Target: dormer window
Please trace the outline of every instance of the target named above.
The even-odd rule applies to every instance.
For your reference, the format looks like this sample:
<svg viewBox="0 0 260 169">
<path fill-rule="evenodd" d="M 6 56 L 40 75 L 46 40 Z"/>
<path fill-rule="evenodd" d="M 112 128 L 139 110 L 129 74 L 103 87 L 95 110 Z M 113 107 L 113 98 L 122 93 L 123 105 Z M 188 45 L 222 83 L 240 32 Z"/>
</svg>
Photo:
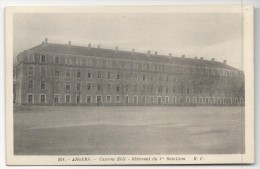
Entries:
<svg viewBox="0 0 260 169">
<path fill-rule="evenodd" d="M 34 62 L 34 54 L 33 53 L 29 53 L 28 56 L 28 62 Z"/>
</svg>

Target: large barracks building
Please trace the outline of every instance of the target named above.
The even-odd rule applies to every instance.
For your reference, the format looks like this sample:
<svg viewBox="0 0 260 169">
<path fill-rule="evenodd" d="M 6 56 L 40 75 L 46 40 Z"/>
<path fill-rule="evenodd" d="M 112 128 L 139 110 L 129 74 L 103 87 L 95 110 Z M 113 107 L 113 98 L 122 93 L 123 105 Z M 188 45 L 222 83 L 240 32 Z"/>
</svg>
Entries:
<svg viewBox="0 0 260 169">
<path fill-rule="evenodd" d="M 47 37 L 44 42 L 37 46 L 20 53 L 17 57 L 17 64 L 15 67 L 15 103 L 23 105 L 27 104 L 44 105 L 186 105 L 218 105 L 222 106 L 227 105 L 244 105 L 244 76 L 243 72 L 228 65 L 226 60 L 219 62 L 214 59 L 210 60 L 206 60 L 201 57 L 187 58 L 184 55 L 180 57 L 173 57 L 171 53 L 168 56 L 160 55 L 156 52 L 139 53 L 134 50 L 130 51 L 120 51 L 117 46 L 114 50 L 100 48 L 100 46 L 93 48 L 90 43 L 87 47 L 72 45 L 70 41 L 68 44 L 60 44 L 48 43 Z"/>
</svg>

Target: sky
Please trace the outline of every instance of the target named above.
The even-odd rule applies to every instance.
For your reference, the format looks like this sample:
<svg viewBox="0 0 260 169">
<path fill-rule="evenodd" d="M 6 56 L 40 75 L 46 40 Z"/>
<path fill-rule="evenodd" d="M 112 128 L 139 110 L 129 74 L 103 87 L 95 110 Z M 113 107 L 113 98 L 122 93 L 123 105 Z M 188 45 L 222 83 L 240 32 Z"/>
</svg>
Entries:
<svg viewBox="0 0 260 169">
<path fill-rule="evenodd" d="M 48 42 L 53 43 L 67 44 L 69 40 L 74 45 L 87 46 L 89 42 L 94 46 L 100 45 L 103 48 L 107 48 L 112 49 L 118 46 L 120 50 L 132 50 L 134 47 L 136 52 L 147 52 L 149 49 L 153 54 L 156 50 L 159 54 L 167 55 L 171 53 L 175 56 L 185 55 L 187 57 L 203 57 L 208 60 L 214 58 L 219 61 L 227 60 L 227 64 L 242 70 L 241 43 L 241 13 L 138 13 L 73 13 L 55 13 L 51 14 L 37 13 L 18 13 L 14 15 L 14 32 L 13 37 L 14 43 L 14 58 L 18 53 L 40 44 L 46 38 L 48 38 Z"/>
</svg>

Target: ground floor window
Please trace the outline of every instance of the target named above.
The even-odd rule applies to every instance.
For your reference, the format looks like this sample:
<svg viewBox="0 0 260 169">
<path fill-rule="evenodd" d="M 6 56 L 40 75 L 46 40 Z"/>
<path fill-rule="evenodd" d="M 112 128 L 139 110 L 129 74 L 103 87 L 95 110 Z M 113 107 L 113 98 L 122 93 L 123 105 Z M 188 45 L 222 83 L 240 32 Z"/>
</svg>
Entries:
<svg viewBox="0 0 260 169">
<path fill-rule="evenodd" d="M 201 96 L 199 99 L 199 103 L 202 104 L 203 104 L 203 98 Z"/>
<path fill-rule="evenodd" d="M 71 96 L 67 94 L 65 97 L 65 101 L 66 103 L 70 103 L 71 101 Z"/>
<path fill-rule="evenodd" d="M 40 103 L 46 103 L 46 94 L 40 94 Z"/>
<path fill-rule="evenodd" d="M 223 104 L 227 103 L 226 102 L 226 98 L 224 96 L 223 100 Z"/>
<path fill-rule="evenodd" d="M 137 104 L 138 102 L 138 97 L 136 96 L 134 96 L 134 103 Z"/>
<path fill-rule="evenodd" d="M 96 101 L 98 105 L 102 103 L 102 96 L 97 96 L 96 99 Z"/>
<path fill-rule="evenodd" d="M 119 103 L 120 101 L 120 96 L 118 94 L 116 97 L 116 102 Z"/>
<path fill-rule="evenodd" d="M 190 97 L 186 97 L 186 103 L 189 104 L 190 104 Z"/>
<path fill-rule="evenodd" d="M 218 104 L 221 104 L 221 98 L 218 98 Z"/>
<path fill-rule="evenodd" d="M 129 97 L 127 96 L 125 96 L 125 103 L 128 104 L 129 102 Z"/>
<path fill-rule="evenodd" d="M 32 94 L 27 94 L 27 102 L 29 103 L 33 103 L 34 101 L 34 95 Z"/>
<path fill-rule="evenodd" d="M 212 100 L 212 104 L 215 104 L 215 98 L 213 96 Z"/>
<path fill-rule="evenodd" d="M 91 100 L 92 97 L 90 96 L 85 97 L 87 98 L 86 101 L 87 99 L 87 103 L 91 103 L 92 98 Z"/>
<path fill-rule="evenodd" d="M 55 103 L 59 103 L 59 96 L 60 95 L 56 94 L 54 96 L 54 101 Z"/>
<path fill-rule="evenodd" d="M 107 103 L 111 103 L 111 96 L 109 95 L 106 96 L 106 101 Z"/>
<path fill-rule="evenodd" d="M 150 98 L 151 100 L 152 105 L 154 102 L 154 97 L 153 96 Z"/>
<path fill-rule="evenodd" d="M 175 104 L 176 102 L 176 97 L 174 97 L 176 96 L 172 97 L 172 103 Z"/>
<path fill-rule="evenodd" d="M 206 105 L 207 104 L 209 104 L 209 98 L 205 98 Z"/>
<path fill-rule="evenodd" d="M 145 104 L 146 102 L 146 97 L 144 96 L 142 96 L 142 103 Z"/>
<path fill-rule="evenodd" d="M 160 96 L 158 96 L 157 99 L 158 104 L 162 104 L 162 97 Z"/>
<path fill-rule="evenodd" d="M 197 97 L 193 97 L 193 103 L 196 104 L 197 102 Z"/>
<path fill-rule="evenodd" d="M 238 98 L 235 98 L 235 104 L 238 104 Z"/>
<path fill-rule="evenodd" d="M 167 96 L 166 95 L 165 100 L 166 104 L 169 104 L 169 97 Z"/>
<path fill-rule="evenodd" d="M 232 97 L 230 97 L 229 100 L 230 104 L 232 104 Z"/>
<path fill-rule="evenodd" d="M 76 103 L 80 103 L 80 95 L 76 95 Z"/>
</svg>

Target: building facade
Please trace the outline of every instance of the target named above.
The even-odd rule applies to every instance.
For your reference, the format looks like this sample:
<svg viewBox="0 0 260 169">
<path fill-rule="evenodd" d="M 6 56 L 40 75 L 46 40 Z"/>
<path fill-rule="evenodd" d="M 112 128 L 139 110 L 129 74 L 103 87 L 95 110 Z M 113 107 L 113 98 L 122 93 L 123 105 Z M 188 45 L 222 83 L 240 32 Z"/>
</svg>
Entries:
<svg viewBox="0 0 260 169">
<path fill-rule="evenodd" d="M 171 53 L 169 56 L 153 54 L 149 51 L 146 53 L 139 53 L 134 50 L 130 51 L 119 51 L 117 47 L 113 50 L 109 49 L 103 49 L 99 47 L 93 48 L 90 44 L 86 47 L 71 45 L 71 41 L 67 45 L 50 43 L 49 44 L 46 38 L 44 43 L 20 53 L 17 57 L 15 89 L 15 103 L 21 105 L 95 105 L 186 105 L 219 105 L 244 106 L 245 99 L 244 80 L 244 72 L 227 65 L 226 61 L 222 62 L 218 62 L 214 60 L 206 60 L 199 58 L 173 57 Z"/>
</svg>

